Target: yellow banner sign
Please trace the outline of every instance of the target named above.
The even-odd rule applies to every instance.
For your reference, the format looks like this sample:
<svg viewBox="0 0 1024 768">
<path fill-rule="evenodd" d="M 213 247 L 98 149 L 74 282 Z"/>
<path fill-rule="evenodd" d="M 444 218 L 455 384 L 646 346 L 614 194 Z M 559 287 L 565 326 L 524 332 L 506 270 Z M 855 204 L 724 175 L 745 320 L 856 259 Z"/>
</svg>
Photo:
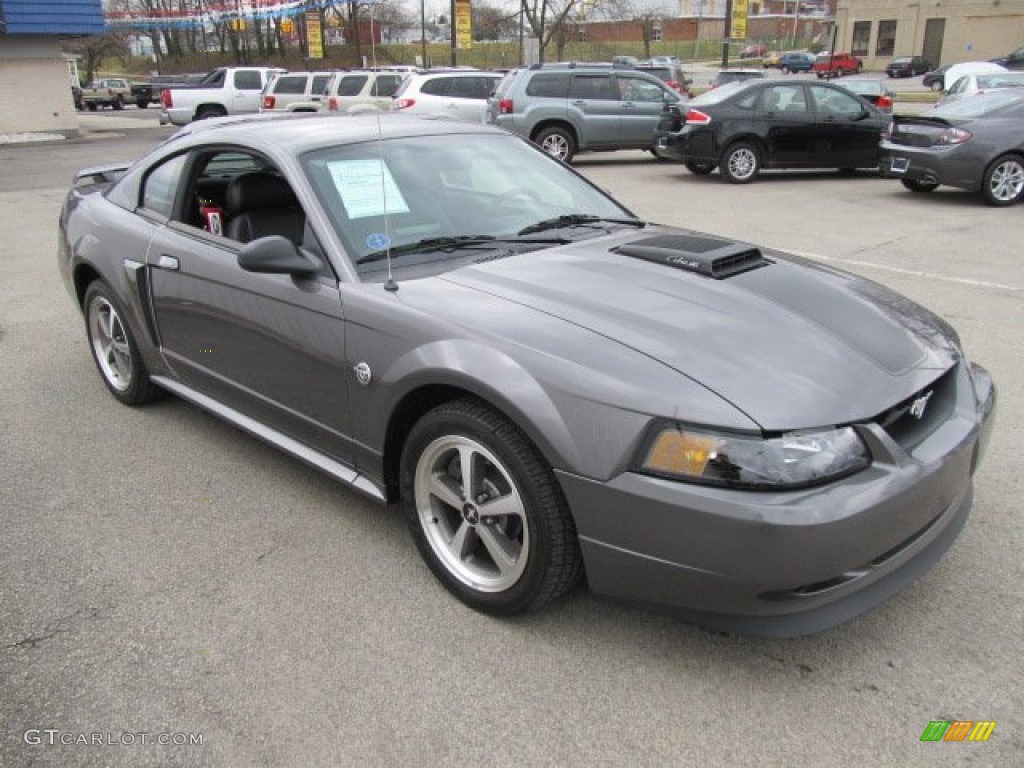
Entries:
<svg viewBox="0 0 1024 768">
<path fill-rule="evenodd" d="M 747 38 L 748 0 L 733 0 L 732 9 L 732 15 L 729 36 L 732 39 L 741 40 Z"/>
<path fill-rule="evenodd" d="M 320 16 L 318 11 L 307 11 L 305 15 L 306 30 L 308 45 L 308 57 L 312 59 L 323 59 L 323 48 L 322 28 Z"/>
<path fill-rule="evenodd" d="M 457 49 L 470 49 L 472 45 L 471 0 L 455 0 L 455 37 Z"/>
</svg>

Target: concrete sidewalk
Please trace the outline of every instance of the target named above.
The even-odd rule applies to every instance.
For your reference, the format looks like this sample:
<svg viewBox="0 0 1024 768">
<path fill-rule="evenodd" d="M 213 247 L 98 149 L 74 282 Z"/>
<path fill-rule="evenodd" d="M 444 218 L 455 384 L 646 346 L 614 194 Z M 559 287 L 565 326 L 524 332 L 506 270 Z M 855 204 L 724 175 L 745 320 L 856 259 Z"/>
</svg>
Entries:
<svg viewBox="0 0 1024 768">
<path fill-rule="evenodd" d="M 159 126 L 159 110 L 147 110 L 147 117 L 131 117 L 111 114 L 106 112 L 100 113 L 81 112 L 77 114 L 78 120 L 78 136 L 68 136 L 55 132 L 0 133 L 0 145 L 62 141 L 72 138 L 101 138 L 105 136 L 120 135 L 127 131 L 138 130 Z"/>
</svg>

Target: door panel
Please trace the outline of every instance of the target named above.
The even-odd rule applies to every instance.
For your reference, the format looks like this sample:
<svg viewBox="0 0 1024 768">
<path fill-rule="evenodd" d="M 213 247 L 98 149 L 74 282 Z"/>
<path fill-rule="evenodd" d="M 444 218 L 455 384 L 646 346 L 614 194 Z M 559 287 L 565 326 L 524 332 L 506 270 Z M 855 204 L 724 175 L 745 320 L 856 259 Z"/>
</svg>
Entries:
<svg viewBox="0 0 1024 768">
<path fill-rule="evenodd" d="M 623 109 L 612 75 L 603 73 L 580 73 L 573 76 L 568 100 L 569 110 L 577 113 L 573 122 L 582 129 L 581 145 L 586 147 L 613 146 L 619 142 L 621 120 Z"/>
<path fill-rule="evenodd" d="M 152 271 L 153 306 L 163 353 L 168 364 L 183 382 L 343 462 L 349 458 L 349 420 L 346 366 L 344 360 L 344 325 L 338 287 L 325 279 L 295 280 L 288 276 L 247 273 L 237 265 L 237 244 L 178 224 L 163 228 L 154 236 L 147 258 Z"/>
<path fill-rule="evenodd" d="M 816 119 L 808 107 L 806 94 L 802 85 L 797 83 L 767 87 L 763 90 L 759 114 L 766 125 L 765 140 L 767 151 L 767 164 L 782 167 L 798 167 L 812 165 L 818 139 Z"/>
</svg>

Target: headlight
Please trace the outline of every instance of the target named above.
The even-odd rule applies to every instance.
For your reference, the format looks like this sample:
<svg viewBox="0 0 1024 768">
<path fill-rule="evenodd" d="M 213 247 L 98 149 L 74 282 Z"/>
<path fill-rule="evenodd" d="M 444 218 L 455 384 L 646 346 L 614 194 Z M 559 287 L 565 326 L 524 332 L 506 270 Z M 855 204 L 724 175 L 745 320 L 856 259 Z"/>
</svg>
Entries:
<svg viewBox="0 0 1024 768">
<path fill-rule="evenodd" d="M 871 463 L 866 446 L 852 427 L 816 431 L 794 432 L 771 438 L 743 435 L 716 434 L 677 426 L 663 426 L 645 446 L 640 468 L 644 472 L 695 482 L 745 489 L 775 489 L 815 485 L 862 470 Z"/>
</svg>

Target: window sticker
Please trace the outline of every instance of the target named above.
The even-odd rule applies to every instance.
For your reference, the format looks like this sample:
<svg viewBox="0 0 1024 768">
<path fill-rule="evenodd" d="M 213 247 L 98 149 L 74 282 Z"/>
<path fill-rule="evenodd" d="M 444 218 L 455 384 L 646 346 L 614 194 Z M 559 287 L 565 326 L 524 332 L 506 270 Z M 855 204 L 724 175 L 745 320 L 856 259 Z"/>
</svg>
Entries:
<svg viewBox="0 0 1024 768">
<path fill-rule="evenodd" d="M 366 239 L 366 246 L 372 250 L 384 250 L 390 247 L 391 243 L 390 237 L 389 237 L 384 233 L 371 233 Z"/>
<path fill-rule="evenodd" d="M 328 162 L 328 169 L 349 219 L 356 219 L 389 214 L 408 213 L 410 210 L 391 173 L 386 164 L 379 158 Z"/>
</svg>

